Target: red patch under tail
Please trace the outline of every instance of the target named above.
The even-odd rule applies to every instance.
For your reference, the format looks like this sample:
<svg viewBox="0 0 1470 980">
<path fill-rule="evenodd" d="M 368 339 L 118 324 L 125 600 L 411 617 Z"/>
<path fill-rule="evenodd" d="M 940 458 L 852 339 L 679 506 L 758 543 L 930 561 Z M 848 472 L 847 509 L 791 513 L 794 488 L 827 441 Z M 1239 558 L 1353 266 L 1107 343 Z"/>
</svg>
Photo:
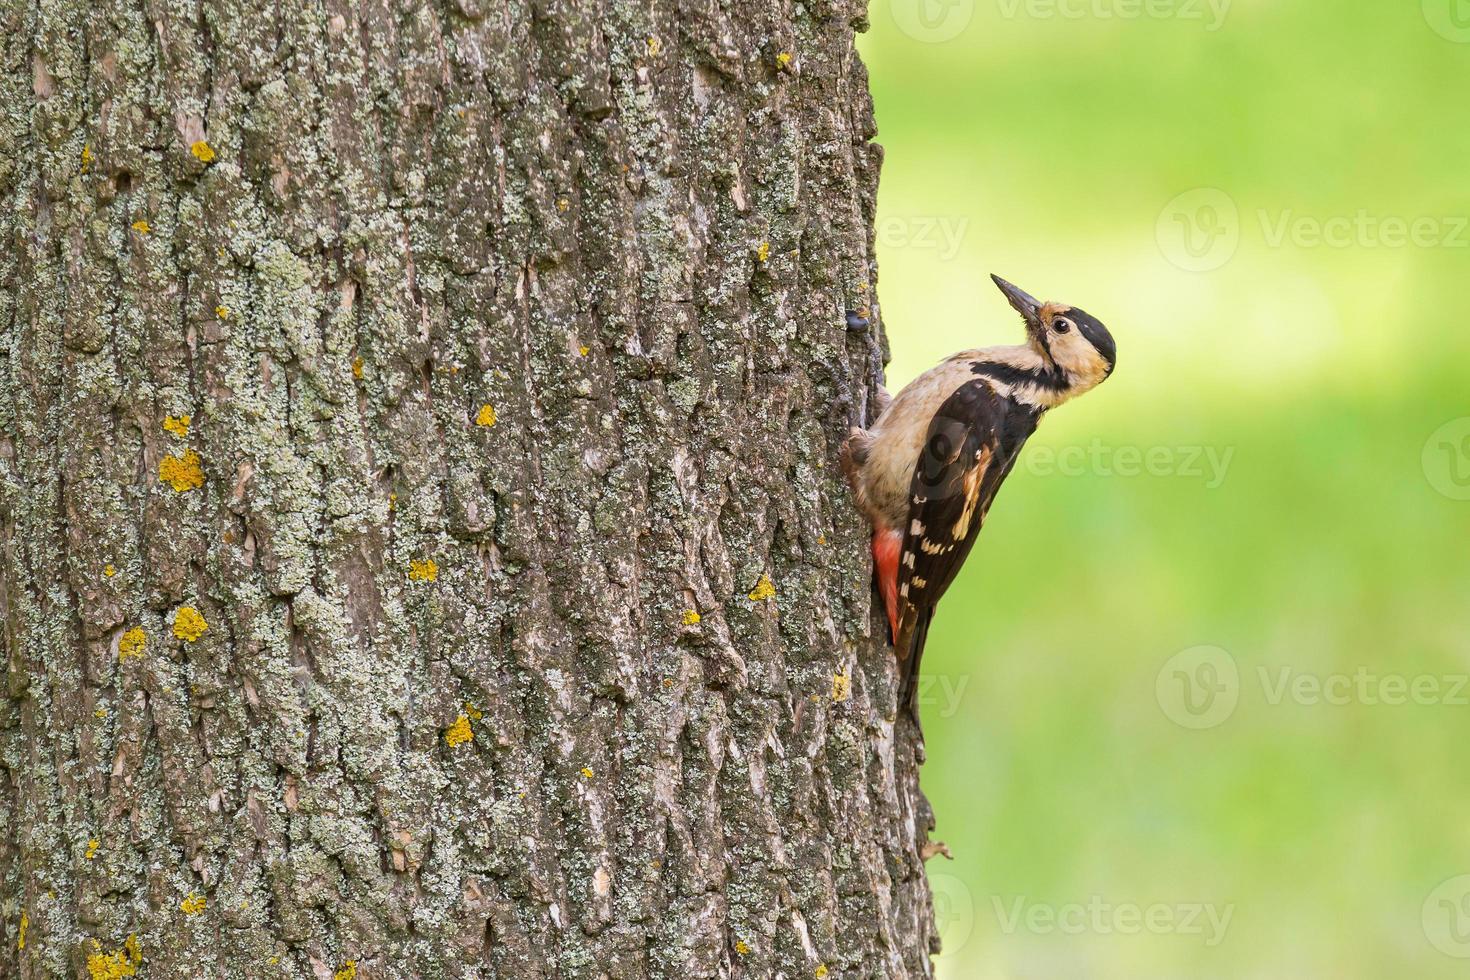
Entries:
<svg viewBox="0 0 1470 980">
<path fill-rule="evenodd" d="M 875 570 L 880 593 L 884 601 L 889 622 L 891 640 L 896 644 L 898 624 L 898 567 L 903 538 L 903 534 L 897 530 L 890 531 L 878 530 L 873 533 L 872 546 Z"/>
</svg>

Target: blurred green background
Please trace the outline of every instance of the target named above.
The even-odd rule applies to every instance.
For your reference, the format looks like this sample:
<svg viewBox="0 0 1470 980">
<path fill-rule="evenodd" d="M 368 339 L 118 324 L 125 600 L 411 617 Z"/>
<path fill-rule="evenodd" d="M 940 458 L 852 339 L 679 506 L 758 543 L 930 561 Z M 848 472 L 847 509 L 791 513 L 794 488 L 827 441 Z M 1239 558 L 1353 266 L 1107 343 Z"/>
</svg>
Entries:
<svg viewBox="0 0 1470 980">
<path fill-rule="evenodd" d="M 925 661 L 926 788 L 955 861 L 929 864 L 947 942 L 941 978 L 1429 978 L 1470 976 L 1470 788 L 1470 336 L 1465 315 L 1470 269 L 1470 134 L 1462 102 L 1470 74 L 1470 3 L 1457 0 L 1371 4 L 1198 0 L 876 0 L 860 48 L 869 68 L 886 160 L 879 199 L 880 301 L 893 349 L 892 390 L 955 349 L 1020 341 L 1020 322 L 985 276 L 993 270 L 1041 297 L 1075 303 L 1108 323 L 1119 344 L 1118 370 L 1105 386 L 1048 417 L 998 498 L 971 563 L 942 604 Z"/>
</svg>

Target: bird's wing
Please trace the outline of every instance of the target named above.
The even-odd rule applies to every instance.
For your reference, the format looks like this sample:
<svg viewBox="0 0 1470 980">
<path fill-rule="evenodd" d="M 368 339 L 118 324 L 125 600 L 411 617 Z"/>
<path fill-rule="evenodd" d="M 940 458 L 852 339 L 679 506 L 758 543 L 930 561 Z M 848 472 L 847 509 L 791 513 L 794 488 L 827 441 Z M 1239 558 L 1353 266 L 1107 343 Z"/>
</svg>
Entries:
<svg viewBox="0 0 1470 980">
<path fill-rule="evenodd" d="M 902 702 L 913 712 L 919 661 L 935 606 L 957 575 L 970 550 L 997 491 L 1009 473 L 1023 443 L 1035 428 L 1040 412 L 998 394 L 984 378 L 978 378 L 961 386 L 946 400 L 930 424 L 911 482 L 909 512 L 899 559 L 898 578 L 899 626 L 895 644 L 903 681 Z"/>
</svg>

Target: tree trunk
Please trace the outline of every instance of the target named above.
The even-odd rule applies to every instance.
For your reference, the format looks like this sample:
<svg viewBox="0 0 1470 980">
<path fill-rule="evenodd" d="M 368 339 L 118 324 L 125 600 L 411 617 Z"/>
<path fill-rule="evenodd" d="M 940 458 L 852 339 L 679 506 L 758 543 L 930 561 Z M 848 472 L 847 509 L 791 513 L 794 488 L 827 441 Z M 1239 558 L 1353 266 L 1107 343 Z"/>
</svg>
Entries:
<svg viewBox="0 0 1470 980">
<path fill-rule="evenodd" d="M 853 31 L 865 25 L 862 1 L 468 0 L 400 10 L 376 0 L 298 5 L 4 0 L 0 115 L 0 586 L 7 674 L 0 726 L 1 975 L 21 977 L 281 978 L 928 977 L 933 927 L 920 852 L 929 824 L 910 725 L 896 721 L 893 662 L 872 609 L 866 534 L 834 463 L 846 426 L 865 415 L 884 355 L 879 332 L 848 330 L 842 311 L 869 307 L 878 149 Z"/>
</svg>

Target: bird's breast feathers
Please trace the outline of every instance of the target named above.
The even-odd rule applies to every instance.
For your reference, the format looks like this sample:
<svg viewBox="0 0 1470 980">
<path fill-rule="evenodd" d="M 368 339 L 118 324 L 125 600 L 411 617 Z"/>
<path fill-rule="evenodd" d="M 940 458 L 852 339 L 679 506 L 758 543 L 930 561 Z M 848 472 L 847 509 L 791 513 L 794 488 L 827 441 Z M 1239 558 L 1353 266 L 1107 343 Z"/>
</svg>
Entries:
<svg viewBox="0 0 1470 980">
<path fill-rule="evenodd" d="M 873 443 L 863 475 L 867 497 L 892 528 L 907 524 L 910 486 L 933 419 L 959 388 L 981 379 L 1000 399 L 1019 399 L 1033 388 L 1029 373 L 1039 367 L 1034 355 L 1025 347 L 1000 347 L 960 352 L 920 375 L 898 393 L 876 423 L 868 430 Z M 1044 409 L 1026 399 L 1027 408 Z"/>
</svg>

